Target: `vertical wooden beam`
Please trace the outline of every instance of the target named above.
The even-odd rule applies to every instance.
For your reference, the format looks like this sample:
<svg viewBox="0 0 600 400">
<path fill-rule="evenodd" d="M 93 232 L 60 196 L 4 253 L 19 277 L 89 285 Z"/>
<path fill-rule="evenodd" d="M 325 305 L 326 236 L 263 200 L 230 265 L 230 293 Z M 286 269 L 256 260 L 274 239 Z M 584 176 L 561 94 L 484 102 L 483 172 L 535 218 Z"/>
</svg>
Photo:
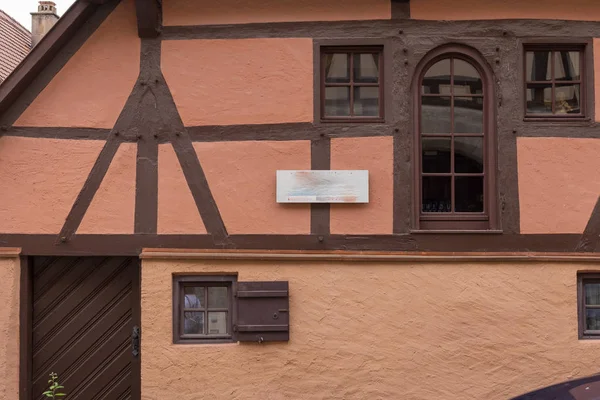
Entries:
<svg viewBox="0 0 600 400">
<path fill-rule="evenodd" d="M 33 266 L 29 257 L 24 256 L 20 258 L 20 309 L 19 334 L 20 338 L 19 349 L 20 347 L 19 396 L 19 400 L 29 400 L 33 397 L 31 392 L 32 372 L 32 331 L 33 299 L 33 287 L 32 283 L 33 277 Z"/>
<path fill-rule="evenodd" d="M 331 161 L 331 140 L 327 137 L 323 137 L 319 139 L 311 141 L 311 170 L 329 170 Z M 330 204 L 324 203 L 320 203 L 318 204 L 311 204 L 311 234 L 324 235 L 330 235 Z"/>
<path fill-rule="evenodd" d="M 138 34 L 140 38 L 155 38 L 160 35 L 162 27 L 162 4 L 161 0 L 135 0 L 138 29 Z"/>
</svg>

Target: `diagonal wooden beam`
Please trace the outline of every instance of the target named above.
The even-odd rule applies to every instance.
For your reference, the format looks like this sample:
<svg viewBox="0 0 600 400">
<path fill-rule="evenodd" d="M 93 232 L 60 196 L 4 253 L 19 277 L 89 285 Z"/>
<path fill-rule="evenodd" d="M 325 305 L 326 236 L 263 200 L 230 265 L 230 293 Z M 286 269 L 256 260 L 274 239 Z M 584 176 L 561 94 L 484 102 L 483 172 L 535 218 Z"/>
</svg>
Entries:
<svg viewBox="0 0 600 400">
<path fill-rule="evenodd" d="M 157 101 L 157 108 L 163 123 L 163 129 L 172 144 L 181 166 L 188 185 L 206 229 L 208 233 L 214 237 L 216 242 L 224 244 L 229 236 L 215 200 L 210 190 L 209 184 L 189 135 L 185 128 L 165 79 L 161 73 L 159 79 L 153 83 Z"/>
<path fill-rule="evenodd" d="M 579 242 L 576 248 L 576 251 L 581 252 L 594 252 L 600 243 L 600 195 L 592 212 L 588 222 Z"/>
<path fill-rule="evenodd" d="M 83 187 L 73 205 L 59 234 L 59 240 L 64 243 L 71 238 L 81 224 L 82 220 L 90 205 L 92 200 L 105 176 L 108 169 L 117 151 L 121 141 L 117 136 L 111 135 L 99 155 Z"/>
<path fill-rule="evenodd" d="M 159 36 L 162 28 L 162 4 L 161 0 L 135 0 L 138 29 L 138 34 L 140 38 L 154 38 Z"/>
</svg>

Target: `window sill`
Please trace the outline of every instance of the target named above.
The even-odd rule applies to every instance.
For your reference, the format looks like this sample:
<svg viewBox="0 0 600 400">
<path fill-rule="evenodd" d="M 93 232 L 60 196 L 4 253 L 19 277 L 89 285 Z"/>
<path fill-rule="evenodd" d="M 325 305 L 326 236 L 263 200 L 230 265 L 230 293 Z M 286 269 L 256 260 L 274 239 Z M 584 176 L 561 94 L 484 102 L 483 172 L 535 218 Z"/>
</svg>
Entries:
<svg viewBox="0 0 600 400">
<path fill-rule="evenodd" d="M 409 231 L 412 234 L 497 234 L 495 235 L 503 234 L 503 230 L 489 230 L 491 229 L 483 230 L 460 230 L 456 229 L 440 230 L 421 230 L 417 229 Z"/>
<path fill-rule="evenodd" d="M 382 118 L 370 119 L 360 118 L 352 119 L 346 118 L 344 119 L 320 119 L 318 123 L 327 124 L 336 124 L 334 123 L 343 124 L 366 124 L 370 123 L 377 124 L 384 124 L 386 120 Z"/>
<path fill-rule="evenodd" d="M 543 122 L 558 123 L 562 123 L 577 122 L 583 124 L 581 125 L 592 123 L 591 118 L 587 117 L 550 117 L 552 116 L 546 117 L 526 117 L 522 118 L 524 122 Z"/>
</svg>

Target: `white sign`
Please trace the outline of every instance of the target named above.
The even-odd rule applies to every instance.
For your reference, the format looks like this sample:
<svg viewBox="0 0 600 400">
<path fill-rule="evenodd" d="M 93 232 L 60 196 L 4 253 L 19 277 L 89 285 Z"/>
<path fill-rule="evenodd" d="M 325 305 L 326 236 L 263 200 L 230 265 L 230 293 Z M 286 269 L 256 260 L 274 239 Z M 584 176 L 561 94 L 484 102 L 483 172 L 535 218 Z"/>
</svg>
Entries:
<svg viewBox="0 0 600 400">
<path fill-rule="evenodd" d="M 277 203 L 369 203 L 369 183 L 367 170 L 278 170 L 277 175 Z"/>
</svg>

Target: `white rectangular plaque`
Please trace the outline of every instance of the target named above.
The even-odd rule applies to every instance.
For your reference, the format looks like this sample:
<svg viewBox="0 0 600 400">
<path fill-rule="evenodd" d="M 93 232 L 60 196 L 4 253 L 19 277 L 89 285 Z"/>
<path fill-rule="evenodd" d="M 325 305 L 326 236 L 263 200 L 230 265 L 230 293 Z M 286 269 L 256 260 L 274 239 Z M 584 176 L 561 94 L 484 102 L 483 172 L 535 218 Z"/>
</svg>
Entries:
<svg viewBox="0 0 600 400">
<path fill-rule="evenodd" d="M 277 203 L 369 203 L 369 189 L 368 170 L 277 170 Z"/>
</svg>

